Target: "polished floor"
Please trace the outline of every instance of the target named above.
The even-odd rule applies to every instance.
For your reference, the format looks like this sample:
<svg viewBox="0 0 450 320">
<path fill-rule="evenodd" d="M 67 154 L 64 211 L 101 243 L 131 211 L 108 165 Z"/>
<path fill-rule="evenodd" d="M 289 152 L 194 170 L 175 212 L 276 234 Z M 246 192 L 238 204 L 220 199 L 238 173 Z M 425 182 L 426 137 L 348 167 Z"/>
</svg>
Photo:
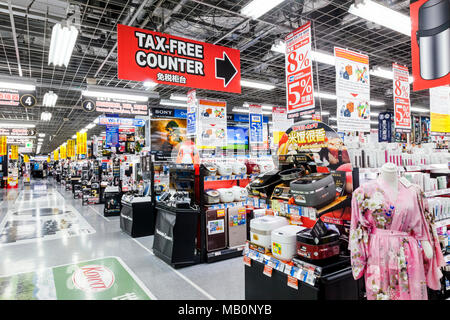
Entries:
<svg viewBox="0 0 450 320">
<path fill-rule="evenodd" d="M 103 217 L 103 205 L 82 206 L 80 199 L 73 199 L 71 192 L 65 190 L 50 178 L 48 179 L 38 179 L 26 186 L 20 185 L 18 189 L 0 190 L 0 277 L 18 273 L 35 271 L 68 264 L 107 257 L 118 257 L 132 272 L 153 298 L 178 300 L 191 299 L 244 299 L 244 265 L 241 257 L 210 264 L 202 264 L 175 270 L 155 256 L 152 251 L 153 236 L 137 238 L 131 238 L 120 230 L 119 217 Z M 42 208 L 54 208 L 46 213 Z M 58 229 L 55 225 L 64 226 L 63 230 Z M 47 218 L 50 214 L 52 219 Z"/>
</svg>

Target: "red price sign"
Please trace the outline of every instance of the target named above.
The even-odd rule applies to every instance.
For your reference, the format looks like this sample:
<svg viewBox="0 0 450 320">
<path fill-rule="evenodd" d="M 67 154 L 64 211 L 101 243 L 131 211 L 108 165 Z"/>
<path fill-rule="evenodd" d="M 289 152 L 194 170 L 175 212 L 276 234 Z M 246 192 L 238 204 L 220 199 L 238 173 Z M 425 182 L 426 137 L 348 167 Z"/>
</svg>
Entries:
<svg viewBox="0 0 450 320">
<path fill-rule="evenodd" d="M 264 266 L 263 274 L 269 277 L 273 276 L 272 275 L 272 272 L 273 268 L 271 266 L 267 265 Z"/>
<path fill-rule="evenodd" d="M 393 94 L 395 114 L 395 129 L 402 132 L 411 130 L 411 123 L 410 104 L 409 95 L 410 97 L 409 74 L 408 68 L 394 63 L 393 66 Z"/>
<path fill-rule="evenodd" d="M 309 22 L 290 34 L 286 38 L 286 94 L 288 118 L 294 118 L 306 113 L 310 113 L 314 107 L 313 84 L 311 61 L 311 35 L 310 24 Z"/>
</svg>

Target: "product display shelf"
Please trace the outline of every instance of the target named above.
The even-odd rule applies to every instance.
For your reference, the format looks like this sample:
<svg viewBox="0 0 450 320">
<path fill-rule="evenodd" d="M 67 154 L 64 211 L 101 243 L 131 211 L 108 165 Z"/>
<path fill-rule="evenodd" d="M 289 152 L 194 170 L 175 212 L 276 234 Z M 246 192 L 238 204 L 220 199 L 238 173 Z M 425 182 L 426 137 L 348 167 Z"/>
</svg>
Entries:
<svg viewBox="0 0 450 320">
<path fill-rule="evenodd" d="M 435 224 L 436 228 L 444 227 L 445 226 L 450 225 L 450 218 L 447 218 L 447 219 L 436 221 L 435 220 Z"/>
<path fill-rule="evenodd" d="M 240 201 L 236 202 L 224 203 L 219 204 L 207 205 L 205 203 L 205 207 L 206 207 L 209 209 L 226 209 L 234 207 L 239 207 L 246 206 L 247 202 L 248 201 Z"/>
<path fill-rule="evenodd" d="M 242 256 L 243 250 L 244 252 L 245 245 L 244 245 L 232 248 L 227 248 L 225 249 L 207 253 L 207 262 L 209 263 L 226 259 Z"/>
<path fill-rule="evenodd" d="M 236 175 L 222 176 L 218 175 L 210 176 L 204 176 L 204 181 L 219 181 L 234 180 L 249 179 L 249 177 L 247 174 L 244 174 L 240 175 Z"/>
<path fill-rule="evenodd" d="M 441 189 L 430 191 L 424 192 L 425 196 L 426 197 L 428 198 L 433 197 L 446 195 L 450 195 L 450 188 L 445 188 L 447 189 Z"/>
</svg>

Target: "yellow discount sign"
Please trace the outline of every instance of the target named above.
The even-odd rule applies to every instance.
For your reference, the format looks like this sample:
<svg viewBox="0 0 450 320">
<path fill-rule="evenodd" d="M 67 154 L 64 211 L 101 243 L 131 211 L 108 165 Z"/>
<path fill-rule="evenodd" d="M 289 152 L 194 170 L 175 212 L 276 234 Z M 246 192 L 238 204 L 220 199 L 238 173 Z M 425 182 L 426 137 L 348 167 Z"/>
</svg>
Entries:
<svg viewBox="0 0 450 320">
<path fill-rule="evenodd" d="M 29 163 L 29 159 L 28 155 L 24 155 L 23 158 L 25 163 Z"/>
<path fill-rule="evenodd" d="M 67 146 L 63 145 L 60 148 L 60 158 L 62 159 L 66 159 L 67 156 L 66 147 Z"/>
<path fill-rule="evenodd" d="M 18 160 L 18 145 L 11 145 L 11 160 Z"/>
<path fill-rule="evenodd" d="M 87 154 L 87 134 L 86 132 L 82 133 L 81 132 L 77 132 L 77 142 L 76 140 L 77 146 L 77 154 Z"/>
<path fill-rule="evenodd" d="M 7 154 L 7 137 L 5 136 L 0 136 L 0 156 L 8 155 Z"/>
<path fill-rule="evenodd" d="M 59 151 L 60 150 L 56 149 L 53 154 L 53 157 L 54 161 L 58 161 L 59 159 Z"/>
<path fill-rule="evenodd" d="M 69 157 L 70 158 L 75 156 L 75 141 L 73 140 L 68 140 L 67 143 L 67 157 Z"/>
</svg>

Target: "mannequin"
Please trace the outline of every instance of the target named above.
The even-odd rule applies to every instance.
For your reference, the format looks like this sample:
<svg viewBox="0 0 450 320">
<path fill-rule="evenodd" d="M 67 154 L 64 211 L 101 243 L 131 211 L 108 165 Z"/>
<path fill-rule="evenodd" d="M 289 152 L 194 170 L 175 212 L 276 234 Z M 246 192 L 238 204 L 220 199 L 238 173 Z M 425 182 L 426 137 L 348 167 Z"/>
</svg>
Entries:
<svg viewBox="0 0 450 320">
<path fill-rule="evenodd" d="M 392 190 L 388 190 L 392 193 L 394 199 L 397 199 L 399 188 L 398 167 L 393 163 L 387 163 L 382 166 L 380 175 L 379 179 L 383 180 L 386 184 L 392 186 Z M 427 259 L 429 260 L 433 258 L 433 250 L 430 243 L 427 241 L 421 241 L 422 248 Z M 409 186 L 401 180 L 401 182 L 407 187 Z"/>
</svg>

